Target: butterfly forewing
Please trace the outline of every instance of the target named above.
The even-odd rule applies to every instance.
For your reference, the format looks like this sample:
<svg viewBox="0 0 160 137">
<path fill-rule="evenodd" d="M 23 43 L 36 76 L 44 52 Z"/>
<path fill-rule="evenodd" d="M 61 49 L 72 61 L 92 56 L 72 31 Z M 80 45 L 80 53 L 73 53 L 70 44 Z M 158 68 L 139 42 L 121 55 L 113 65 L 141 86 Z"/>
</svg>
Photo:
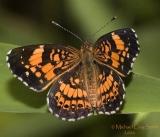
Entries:
<svg viewBox="0 0 160 137">
<path fill-rule="evenodd" d="M 95 58 L 99 61 L 103 63 L 107 66 L 119 73 L 123 77 L 128 75 L 130 72 L 132 68 L 134 62 L 139 52 L 139 45 L 137 36 L 134 30 L 129 28 L 124 28 L 126 29 L 122 29 L 111 32 L 99 38 L 95 44 Z"/>
<path fill-rule="evenodd" d="M 36 91 L 43 91 L 61 75 L 66 71 L 70 70 L 79 60 L 79 53 L 76 49 L 60 45 L 47 44 L 45 45 L 33 45 L 21 47 L 16 48 L 8 52 L 7 57 L 7 62 L 9 67 L 14 75 L 26 85 L 30 87 L 32 89 Z"/>
</svg>

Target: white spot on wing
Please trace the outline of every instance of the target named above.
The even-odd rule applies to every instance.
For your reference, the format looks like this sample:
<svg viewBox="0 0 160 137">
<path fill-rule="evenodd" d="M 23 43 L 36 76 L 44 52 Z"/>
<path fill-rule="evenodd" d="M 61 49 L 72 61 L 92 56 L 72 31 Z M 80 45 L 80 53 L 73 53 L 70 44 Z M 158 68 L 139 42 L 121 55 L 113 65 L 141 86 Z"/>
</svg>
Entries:
<svg viewBox="0 0 160 137">
<path fill-rule="evenodd" d="M 60 49 L 57 49 L 57 52 L 60 52 Z"/>
<path fill-rule="evenodd" d="M 53 111 L 49 106 L 48 110 L 49 108 L 49 113 L 50 111 L 53 115 Z M 56 117 L 59 117 L 59 115 L 55 114 Z"/>
<path fill-rule="evenodd" d="M 65 121 L 67 119 L 63 117 L 64 118 L 60 118 Z"/>
<path fill-rule="evenodd" d="M 125 98 L 125 94 L 123 94 L 123 100 Z"/>
<path fill-rule="evenodd" d="M 8 62 L 7 64 L 8 68 L 10 68 L 10 64 Z"/>
<path fill-rule="evenodd" d="M 18 80 L 23 81 L 21 77 L 18 77 Z"/>
<path fill-rule="evenodd" d="M 41 45 L 38 47 L 43 48 L 44 48 L 44 45 Z"/>
<path fill-rule="evenodd" d="M 98 114 L 104 114 L 104 112 L 100 111 L 99 110 Z"/>
<path fill-rule="evenodd" d="M 86 116 L 92 116 L 93 114 L 94 113 L 90 113 Z"/>
<path fill-rule="evenodd" d="M 111 111 L 110 114 L 115 114 L 117 112 L 115 111 Z"/>
<path fill-rule="evenodd" d="M 110 113 L 109 112 L 105 112 L 106 115 L 110 115 Z"/>
<path fill-rule="evenodd" d="M 120 105 L 122 105 L 122 103 L 124 102 L 120 101 Z"/>
<path fill-rule="evenodd" d="M 117 111 L 121 108 L 117 107 L 116 110 Z"/>
<path fill-rule="evenodd" d="M 7 57 L 9 56 L 6 56 L 6 60 L 7 62 L 9 58 Z"/>
<path fill-rule="evenodd" d="M 132 27 L 131 29 L 135 34 L 135 31 Z"/>
<path fill-rule="evenodd" d="M 51 108 L 50 107 L 49 110 L 52 114 L 53 112 Z M 59 115 L 57 114 L 54 115 L 57 117 L 59 117 Z"/>
<path fill-rule="evenodd" d="M 8 51 L 7 54 L 8 56 L 12 51 L 12 49 Z"/>
<path fill-rule="evenodd" d="M 25 72 L 26 76 L 29 76 L 29 72 L 27 71 Z"/>
<path fill-rule="evenodd" d="M 132 69 L 134 63 L 132 61 L 131 66 Z"/>
<path fill-rule="evenodd" d="M 136 59 L 137 58 L 133 58 L 132 61 L 134 62 Z"/>
<path fill-rule="evenodd" d="M 75 121 L 75 119 L 68 119 L 68 121 Z"/>
<path fill-rule="evenodd" d="M 22 83 L 26 86 L 27 86 L 29 85 L 25 82 Z"/>
</svg>

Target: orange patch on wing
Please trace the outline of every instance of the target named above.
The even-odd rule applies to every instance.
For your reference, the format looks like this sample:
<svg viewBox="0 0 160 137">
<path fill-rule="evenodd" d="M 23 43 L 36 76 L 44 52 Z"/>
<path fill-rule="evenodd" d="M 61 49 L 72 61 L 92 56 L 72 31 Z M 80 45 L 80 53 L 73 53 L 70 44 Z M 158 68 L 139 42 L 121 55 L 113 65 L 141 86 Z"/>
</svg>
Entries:
<svg viewBox="0 0 160 137">
<path fill-rule="evenodd" d="M 71 85 L 67 84 L 64 89 L 64 95 L 67 95 L 68 91 L 69 93 L 70 86 Z"/>
<path fill-rule="evenodd" d="M 75 89 L 73 96 L 73 98 L 77 98 L 78 94 L 77 89 Z"/>
<path fill-rule="evenodd" d="M 39 78 L 40 76 L 41 78 L 41 73 L 40 72 L 36 72 L 35 75 L 35 76 Z"/>
<path fill-rule="evenodd" d="M 30 56 L 29 60 L 30 62 L 34 60 L 38 60 L 37 59 L 42 57 L 42 53 L 37 53 L 39 54 L 34 54 Z"/>
<path fill-rule="evenodd" d="M 75 89 L 71 88 L 70 87 L 67 95 L 69 98 L 72 97 L 75 91 Z"/>
<path fill-rule="evenodd" d="M 112 51 L 111 57 L 114 59 L 118 61 L 119 59 L 119 55 L 117 53 L 113 52 Z"/>
<path fill-rule="evenodd" d="M 55 94 L 56 99 L 58 100 L 60 98 L 61 94 L 62 93 L 58 92 Z"/>
<path fill-rule="evenodd" d="M 53 58 L 54 61 L 59 62 L 60 60 L 59 54 L 55 54 Z"/>
<path fill-rule="evenodd" d="M 45 64 L 47 65 L 42 66 L 42 71 L 43 73 L 47 73 L 49 71 L 53 68 L 53 65 L 50 63 Z"/>
<path fill-rule="evenodd" d="M 107 78 L 107 82 L 111 88 L 112 84 L 112 83 L 110 79 L 109 78 L 108 76 Z"/>
<path fill-rule="evenodd" d="M 62 83 L 61 82 L 60 89 L 62 92 L 66 86 L 66 84 Z"/>
<path fill-rule="evenodd" d="M 101 95 L 103 93 L 104 93 L 103 87 L 102 83 L 99 88 L 100 88 Z"/>
<path fill-rule="evenodd" d="M 112 37 L 115 43 L 118 50 L 124 50 L 125 46 L 124 47 L 124 42 L 122 41 L 120 37 L 113 32 L 112 35 Z"/>
<path fill-rule="evenodd" d="M 110 87 L 107 81 L 105 81 L 104 85 L 107 90 L 109 90 Z"/>
<path fill-rule="evenodd" d="M 77 93 L 78 91 L 78 97 L 80 97 L 80 99 L 83 95 L 82 90 L 78 88 Z"/>
<path fill-rule="evenodd" d="M 37 65 L 41 63 L 42 63 L 42 58 L 41 57 L 30 61 L 30 64 L 33 66 Z"/>
<path fill-rule="evenodd" d="M 77 84 L 81 83 L 80 82 L 80 78 L 79 80 L 78 78 L 73 81 Z"/>
<path fill-rule="evenodd" d="M 110 73 L 109 78 L 112 82 L 113 81 L 113 77 Z"/>
<path fill-rule="evenodd" d="M 118 50 L 124 50 L 124 42 L 119 40 L 115 40 L 116 46 Z"/>
<path fill-rule="evenodd" d="M 29 65 L 25 65 L 25 68 L 29 69 Z"/>
<path fill-rule="evenodd" d="M 118 68 L 119 64 L 120 63 L 114 60 L 112 60 L 112 66 L 116 68 Z"/>
<path fill-rule="evenodd" d="M 102 86 L 104 93 L 106 90 L 106 88 L 104 84 Z"/>
<path fill-rule="evenodd" d="M 37 70 L 36 69 L 35 67 L 31 67 L 30 69 L 33 73 Z"/>
<path fill-rule="evenodd" d="M 42 47 L 38 48 L 33 51 L 33 54 L 42 53 L 44 52 L 44 48 Z"/>
<path fill-rule="evenodd" d="M 56 75 L 53 71 L 54 70 L 50 70 L 50 71 L 46 73 L 45 77 L 48 81 L 49 80 L 53 79 Z"/>
</svg>

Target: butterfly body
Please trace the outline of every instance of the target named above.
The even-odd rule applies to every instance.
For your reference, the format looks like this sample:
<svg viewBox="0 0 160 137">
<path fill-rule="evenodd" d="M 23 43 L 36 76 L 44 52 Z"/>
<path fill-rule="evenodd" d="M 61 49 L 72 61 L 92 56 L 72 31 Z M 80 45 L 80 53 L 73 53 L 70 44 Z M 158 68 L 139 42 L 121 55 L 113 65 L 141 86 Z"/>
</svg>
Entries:
<svg viewBox="0 0 160 137">
<path fill-rule="evenodd" d="M 16 48 L 9 51 L 6 58 L 8 66 L 13 74 L 15 76 L 27 86 L 31 89 L 37 92 L 41 92 L 45 90 L 50 86 L 51 87 L 47 95 L 47 101 L 50 112 L 59 117 L 63 120 L 73 121 L 81 119 L 89 116 L 93 114 L 104 114 L 108 115 L 113 114 L 120 110 L 122 104 L 125 96 L 125 92 L 124 83 L 122 77 L 126 77 L 131 71 L 134 62 L 139 52 L 139 45 L 138 41 L 137 36 L 134 30 L 130 28 L 126 28 L 124 29 L 120 29 L 106 34 L 101 37 L 93 44 L 86 41 L 82 45 L 80 50 L 67 45 L 55 44 L 46 44 L 32 45 L 21 47 Z"/>
<path fill-rule="evenodd" d="M 89 43 L 90 42 L 85 42 L 83 46 L 82 45 L 81 53 L 81 57 L 83 69 L 82 68 L 83 72 L 83 79 L 85 84 L 85 88 L 87 92 L 88 96 L 88 98 L 92 106 L 96 108 L 97 106 L 97 101 L 99 97 L 99 95 L 97 93 L 97 75 L 96 71 L 97 69 L 95 64 L 94 55 L 93 44 Z"/>
</svg>

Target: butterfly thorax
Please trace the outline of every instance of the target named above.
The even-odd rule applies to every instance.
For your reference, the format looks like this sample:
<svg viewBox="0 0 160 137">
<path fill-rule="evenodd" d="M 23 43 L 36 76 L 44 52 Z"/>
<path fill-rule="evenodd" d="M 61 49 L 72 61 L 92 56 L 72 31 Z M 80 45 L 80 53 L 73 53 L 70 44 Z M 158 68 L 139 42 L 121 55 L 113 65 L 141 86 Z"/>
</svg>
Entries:
<svg viewBox="0 0 160 137">
<path fill-rule="evenodd" d="M 85 86 L 88 96 L 88 98 L 92 106 L 94 107 L 98 106 L 96 104 L 98 96 L 96 91 L 97 87 L 96 73 L 95 68 L 96 66 L 94 64 L 93 51 L 93 47 L 92 49 L 93 45 L 90 43 L 86 42 L 82 47 L 81 52 L 81 56 L 83 67 L 83 77 Z"/>
</svg>

